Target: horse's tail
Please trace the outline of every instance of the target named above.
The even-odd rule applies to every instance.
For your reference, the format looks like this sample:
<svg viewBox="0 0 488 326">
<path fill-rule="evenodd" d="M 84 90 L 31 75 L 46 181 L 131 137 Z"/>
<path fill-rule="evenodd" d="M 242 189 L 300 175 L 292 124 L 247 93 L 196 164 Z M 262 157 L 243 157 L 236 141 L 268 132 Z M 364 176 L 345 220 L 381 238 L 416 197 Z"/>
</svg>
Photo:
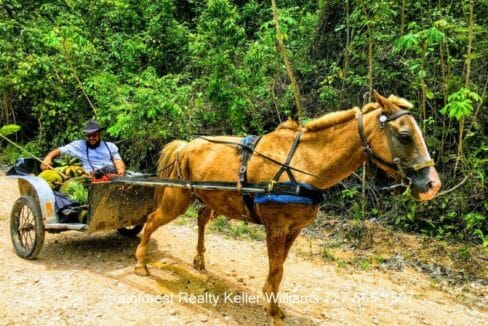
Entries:
<svg viewBox="0 0 488 326">
<path fill-rule="evenodd" d="M 174 140 L 166 145 L 161 151 L 157 166 L 157 171 L 158 177 L 163 178 L 169 178 L 174 170 L 178 168 L 178 154 L 182 148 L 186 146 L 188 142 L 181 140 Z"/>
<path fill-rule="evenodd" d="M 163 149 L 161 150 L 157 165 L 157 174 L 159 178 L 164 179 L 169 179 L 175 177 L 174 171 L 178 172 L 179 167 L 178 166 L 178 154 L 182 148 L 184 148 L 187 144 L 187 142 L 182 140 L 174 140 L 163 147 Z M 162 202 L 164 191 L 166 187 L 156 187 L 155 194 L 155 208 Z"/>
</svg>

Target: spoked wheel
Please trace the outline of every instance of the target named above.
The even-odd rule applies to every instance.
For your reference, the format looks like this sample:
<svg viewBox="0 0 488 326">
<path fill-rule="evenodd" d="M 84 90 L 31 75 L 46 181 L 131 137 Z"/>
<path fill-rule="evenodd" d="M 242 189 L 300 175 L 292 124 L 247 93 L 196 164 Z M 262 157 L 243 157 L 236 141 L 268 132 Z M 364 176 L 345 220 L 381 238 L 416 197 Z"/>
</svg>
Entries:
<svg viewBox="0 0 488 326">
<path fill-rule="evenodd" d="M 130 227 L 126 227 L 117 229 L 117 230 L 119 233 L 121 235 L 129 237 L 133 237 L 137 236 L 142 229 L 143 228 L 143 224 L 138 224 L 140 225 L 135 225 Z"/>
<path fill-rule="evenodd" d="M 28 259 L 34 259 L 41 251 L 44 241 L 45 231 L 40 208 L 37 202 L 31 196 L 23 196 L 16 200 L 12 209 L 10 221 L 10 229 L 12 242 L 18 256 Z"/>
</svg>

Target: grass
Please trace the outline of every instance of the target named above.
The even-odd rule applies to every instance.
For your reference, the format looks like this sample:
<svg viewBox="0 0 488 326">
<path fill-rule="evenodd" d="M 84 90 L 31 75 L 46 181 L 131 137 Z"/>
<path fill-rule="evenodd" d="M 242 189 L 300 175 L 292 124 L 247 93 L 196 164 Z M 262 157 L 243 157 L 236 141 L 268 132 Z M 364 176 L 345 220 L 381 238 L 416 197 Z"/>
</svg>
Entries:
<svg viewBox="0 0 488 326">
<path fill-rule="evenodd" d="M 230 220 L 223 216 L 219 216 L 211 220 L 208 225 L 207 230 L 213 233 L 222 234 L 235 239 L 247 239 L 261 241 L 265 239 L 265 234 L 264 229 L 262 226 L 244 222 L 245 221 Z M 185 226 L 194 226 L 197 224 L 199 204 L 195 204 L 190 207 L 184 215 L 175 220 L 175 224 Z"/>
<path fill-rule="evenodd" d="M 322 258 L 326 261 L 331 261 L 335 260 L 335 256 L 334 255 L 329 248 L 326 247 L 328 246 L 323 245 L 322 250 Z"/>
<path fill-rule="evenodd" d="M 187 211 L 183 215 L 176 219 L 174 223 L 177 225 L 183 225 L 181 226 L 188 225 L 195 225 L 198 217 L 198 207 L 195 205 L 191 205 Z"/>
<path fill-rule="evenodd" d="M 214 232 L 222 234 L 238 239 L 247 239 L 256 240 L 260 241 L 265 239 L 265 233 L 263 227 L 256 225 L 247 223 L 243 221 L 232 221 L 222 216 L 220 216 L 215 219 L 211 221 L 209 229 Z"/>
</svg>

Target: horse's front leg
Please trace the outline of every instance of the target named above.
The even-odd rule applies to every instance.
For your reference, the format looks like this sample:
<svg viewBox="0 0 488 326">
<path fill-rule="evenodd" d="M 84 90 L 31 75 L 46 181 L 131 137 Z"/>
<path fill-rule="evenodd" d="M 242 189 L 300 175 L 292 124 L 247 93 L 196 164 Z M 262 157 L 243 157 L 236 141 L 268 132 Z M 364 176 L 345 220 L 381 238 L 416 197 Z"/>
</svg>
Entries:
<svg viewBox="0 0 488 326">
<path fill-rule="evenodd" d="M 136 250 L 136 256 L 137 262 L 135 268 L 135 273 L 141 276 L 145 276 L 150 275 L 145 262 L 146 249 L 152 233 L 160 226 L 163 224 L 163 217 L 160 207 L 155 211 L 148 215 L 147 221 L 145 224 L 141 240 Z"/>
<path fill-rule="evenodd" d="M 205 261 L 204 256 L 205 248 L 204 239 L 205 229 L 206 225 L 212 216 L 213 212 L 209 207 L 205 206 L 199 209 L 198 216 L 198 236 L 197 253 L 194 258 L 193 265 L 195 269 L 200 270 L 205 270 Z"/>
<path fill-rule="evenodd" d="M 278 304 L 278 294 L 279 288 L 283 275 L 283 264 L 286 257 L 285 250 L 285 245 L 287 232 L 279 226 L 266 226 L 268 255 L 269 263 L 269 273 L 263 288 L 264 295 L 269 304 L 268 310 L 268 314 L 270 317 L 273 325 L 282 325 L 285 315 L 279 307 Z"/>
<path fill-rule="evenodd" d="M 137 262 L 135 268 L 135 273 L 141 276 L 145 276 L 149 275 L 145 260 L 146 252 L 146 248 L 152 234 L 155 231 L 161 226 L 166 224 L 173 220 L 186 211 L 191 202 L 191 198 L 188 191 L 174 188 L 163 188 L 164 194 L 160 203 L 157 203 L 159 207 L 152 213 L 148 215 L 148 216 L 140 242 L 136 250 L 136 256 Z"/>
</svg>

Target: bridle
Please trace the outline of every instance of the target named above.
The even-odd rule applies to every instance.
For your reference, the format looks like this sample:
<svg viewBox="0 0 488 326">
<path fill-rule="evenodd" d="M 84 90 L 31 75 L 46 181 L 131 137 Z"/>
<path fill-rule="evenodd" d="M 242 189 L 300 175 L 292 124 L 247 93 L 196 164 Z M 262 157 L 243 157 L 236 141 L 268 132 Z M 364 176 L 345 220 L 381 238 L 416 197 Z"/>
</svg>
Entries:
<svg viewBox="0 0 488 326">
<path fill-rule="evenodd" d="M 363 113 L 361 110 L 358 117 L 358 130 L 366 158 L 379 163 L 390 168 L 399 173 L 402 178 L 402 183 L 407 186 L 412 185 L 412 179 L 405 174 L 405 170 L 409 170 L 418 171 L 426 167 L 434 166 L 434 161 L 431 159 L 408 166 L 402 164 L 401 159 L 397 157 L 393 157 L 393 162 L 388 162 L 381 158 L 381 157 L 374 153 L 367 141 L 364 131 L 363 120 Z M 409 110 L 401 110 L 389 115 L 381 114 L 378 119 L 380 129 L 385 129 L 388 123 L 397 119 L 405 115 L 413 115 Z"/>
</svg>

